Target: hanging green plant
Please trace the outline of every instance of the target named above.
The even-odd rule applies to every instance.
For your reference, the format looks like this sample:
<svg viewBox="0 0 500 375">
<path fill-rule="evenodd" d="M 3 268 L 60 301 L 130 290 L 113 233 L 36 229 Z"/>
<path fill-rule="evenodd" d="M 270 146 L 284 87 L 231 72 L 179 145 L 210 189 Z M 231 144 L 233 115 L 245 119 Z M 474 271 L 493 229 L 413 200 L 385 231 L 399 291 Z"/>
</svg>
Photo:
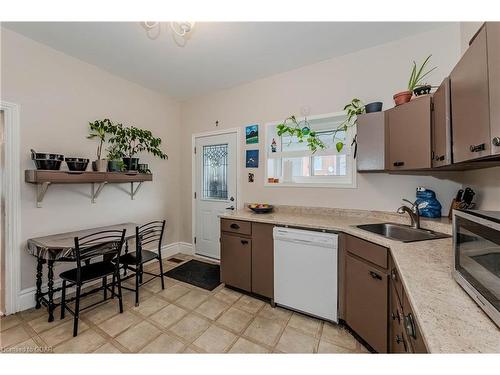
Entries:
<svg viewBox="0 0 500 375">
<path fill-rule="evenodd" d="M 295 136 L 299 143 L 307 142 L 307 147 L 314 153 L 319 149 L 325 149 L 327 146 L 318 138 L 317 133 L 310 129 L 309 124 L 306 120 L 299 122 L 297 121 L 296 117 L 293 115 L 286 119 L 283 123 L 277 125 L 277 136 L 289 135 L 291 137 Z M 301 128 L 301 123 L 303 125 Z M 292 123 L 289 125 L 287 124 Z"/>
<path fill-rule="evenodd" d="M 344 121 L 334 130 L 333 135 L 334 142 L 336 146 L 337 151 L 340 152 L 345 146 L 344 139 L 337 136 L 337 132 L 347 132 L 348 129 L 355 126 L 357 123 L 357 116 L 361 114 L 365 113 L 365 105 L 361 100 L 357 98 L 353 98 L 344 108 L 347 116 L 345 121 Z M 355 144 L 355 138 L 352 143 Z"/>
</svg>

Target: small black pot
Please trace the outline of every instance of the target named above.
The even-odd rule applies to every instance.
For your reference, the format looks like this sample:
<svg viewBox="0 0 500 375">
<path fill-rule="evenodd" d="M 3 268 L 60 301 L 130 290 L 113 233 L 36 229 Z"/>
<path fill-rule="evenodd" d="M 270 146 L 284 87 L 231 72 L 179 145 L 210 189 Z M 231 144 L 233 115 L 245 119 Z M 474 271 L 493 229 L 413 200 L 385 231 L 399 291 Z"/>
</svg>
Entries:
<svg viewBox="0 0 500 375">
<path fill-rule="evenodd" d="M 108 171 L 111 172 L 121 172 L 122 168 L 123 162 L 119 160 L 109 160 L 108 163 Z"/>
<path fill-rule="evenodd" d="M 414 89 L 413 92 L 415 96 L 419 96 L 427 94 L 431 93 L 430 92 L 432 87 L 429 85 L 423 85 L 425 86 L 420 86 Z"/>
<path fill-rule="evenodd" d="M 86 170 L 89 163 L 89 159 L 83 158 L 65 158 L 66 163 L 70 171 L 84 171 Z"/>
<path fill-rule="evenodd" d="M 383 103 L 381 102 L 373 102 L 365 105 L 365 112 L 367 113 L 380 112 L 382 109 Z"/>
<path fill-rule="evenodd" d="M 136 171 L 138 170 L 139 158 L 128 158 L 125 157 L 122 159 L 125 167 L 125 170 L 132 171 Z"/>
<path fill-rule="evenodd" d="M 62 162 L 64 160 L 64 156 L 60 154 L 46 153 L 38 153 L 31 149 L 31 157 L 35 165 L 38 170 L 59 170 Z"/>
</svg>

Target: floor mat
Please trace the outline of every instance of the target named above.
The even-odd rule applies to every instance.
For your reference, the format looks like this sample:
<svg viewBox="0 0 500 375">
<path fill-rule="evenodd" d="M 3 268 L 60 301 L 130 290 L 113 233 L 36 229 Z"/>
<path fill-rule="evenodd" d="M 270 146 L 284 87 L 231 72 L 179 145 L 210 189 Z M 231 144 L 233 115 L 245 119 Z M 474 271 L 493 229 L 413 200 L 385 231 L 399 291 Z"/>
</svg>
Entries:
<svg viewBox="0 0 500 375">
<path fill-rule="evenodd" d="M 195 260 L 191 260 L 163 274 L 164 275 L 177 280 L 211 291 L 220 285 L 220 265 L 208 263 Z"/>
</svg>

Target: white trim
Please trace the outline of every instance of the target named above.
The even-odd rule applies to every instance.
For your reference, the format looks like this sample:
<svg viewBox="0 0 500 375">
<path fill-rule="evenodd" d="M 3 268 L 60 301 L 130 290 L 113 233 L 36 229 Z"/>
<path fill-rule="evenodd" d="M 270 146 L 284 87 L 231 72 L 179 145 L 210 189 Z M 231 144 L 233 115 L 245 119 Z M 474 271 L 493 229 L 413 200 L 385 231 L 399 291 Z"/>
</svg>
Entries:
<svg viewBox="0 0 500 375">
<path fill-rule="evenodd" d="M 162 258 L 165 259 L 179 253 L 190 255 L 192 255 L 192 244 L 187 243 L 183 242 L 177 242 L 162 246 Z M 18 311 L 26 310 L 35 307 L 35 301 L 36 287 L 31 287 L 21 290 L 18 294 Z M 54 288 L 60 287 L 62 283 L 60 279 L 56 279 L 54 282 Z M 60 297 L 60 292 L 54 294 L 54 299 Z M 47 285 L 45 284 L 41 287 L 45 290 Z M 155 249 L 151 249 L 151 251 L 155 251 Z M 100 283 L 100 280 L 95 282 Z M 89 283 L 88 285 L 93 285 Z"/>
<path fill-rule="evenodd" d="M 20 145 L 20 110 L 19 105 L 3 101 L 0 101 L 0 108 L 4 113 L 5 157 L 5 164 L 4 173 L 2 176 L 2 190 L 5 200 L 5 260 L 5 314 L 16 313 L 19 309 L 18 295 L 20 290 L 20 264 L 21 248 L 20 244 L 21 212 L 21 207 L 20 184 L 21 180 Z"/>
<path fill-rule="evenodd" d="M 241 149 L 241 128 L 231 128 L 227 129 L 223 129 L 212 131 L 197 133 L 192 134 L 192 143 L 191 150 L 192 162 L 191 164 L 192 172 L 191 176 L 192 180 L 192 189 L 191 193 L 192 209 L 192 233 L 191 240 L 194 240 L 196 232 L 196 200 L 194 197 L 196 190 L 196 156 L 194 152 L 194 149 L 196 145 L 196 139 L 206 137 L 226 134 L 235 133 L 237 138 L 236 143 L 236 185 L 236 208 L 238 209 L 242 208 L 241 189 L 240 177 Z M 193 255 L 195 252 L 195 245 L 193 241 L 191 245 Z"/>
</svg>

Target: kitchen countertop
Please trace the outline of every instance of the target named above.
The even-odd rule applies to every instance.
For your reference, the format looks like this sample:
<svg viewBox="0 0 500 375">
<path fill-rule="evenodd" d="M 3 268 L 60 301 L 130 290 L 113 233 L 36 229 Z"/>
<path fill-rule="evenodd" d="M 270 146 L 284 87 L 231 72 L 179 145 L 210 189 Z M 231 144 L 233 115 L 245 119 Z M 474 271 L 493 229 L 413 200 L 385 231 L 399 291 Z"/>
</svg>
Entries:
<svg viewBox="0 0 500 375">
<path fill-rule="evenodd" d="M 452 238 L 407 243 L 391 240 L 355 227 L 355 225 L 385 222 L 409 222 L 409 217 L 385 212 L 320 208 L 294 208 L 283 206 L 269 214 L 256 214 L 249 210 L 243 209 L 220 215 L 220 217 L 248 221 L 337 231 L 346 233 L 389 248 L 400 275 L 427 347 L 431 353 L 500 353 L 500 330 L 452 278 Z M 433 220 L 422 220 L 422 227 L 450 234 L 452 230 L 447 218 Z"/>
</svg>

